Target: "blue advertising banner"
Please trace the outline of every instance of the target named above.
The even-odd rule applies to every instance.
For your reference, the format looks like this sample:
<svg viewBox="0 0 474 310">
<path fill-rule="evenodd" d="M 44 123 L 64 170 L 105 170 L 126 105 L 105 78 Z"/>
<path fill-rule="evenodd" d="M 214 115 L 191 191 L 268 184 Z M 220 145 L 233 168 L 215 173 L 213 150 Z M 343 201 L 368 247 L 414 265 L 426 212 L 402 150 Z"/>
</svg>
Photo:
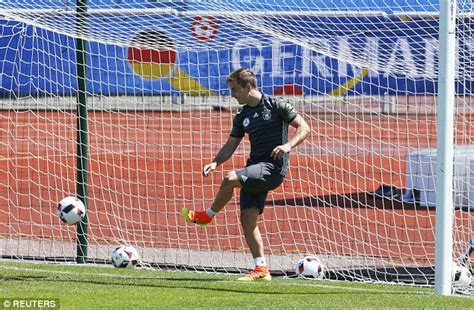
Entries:
<svg viewBox="0 0 474 310">
<path fill-rule="evenodd" d="M 403 10 L 404 11 L 437 11 L 440 0 L 333 0 L 329 1 L 325 0 L 271 0 L 259 1 L 237 0 L 167 0 L 87 0 L 88 8 L 94 9 L 101 8 L 145 8 L 160 7 L 171 8 L 179 10 L 208 10 L 212 11 L 217 8 L 238 11 L 248 11 L 250 7 L 254 11 L 280 11 L 284 12 L 297 10 L 318 11 L 329 11 L 340 10 L 344 11 L 353 10 L 362 10 L 367 11 L 376 10 L 391 13 Z M 74 8 L 76 1 L 53 0 L 2 0 L 0 3 L 0 8 L 28 8 L 43 9 Z M 467 2 L 458 5 L 469 7 L 471 3 Z"/>
<path fill-rule="evenodd" d="M 277 94 L 283 91 L 312 95 L 335 94 L 335 90 L 349 81 L 358 79 L 344 95 L 365 94 L 369 95 L 392 94 L 434 94 L 436 89 L 438 49 L 437 32 L 438 25 L 435 19 L 401 21 L 395 16 L 338 17 L 308 16 L 268 16 L 259 21 L 279 37 L 245 23 L 240 23 L 228 16 L 166 15 L 122 16 L 111 15 L 90 15 L 88 25 L 98 39 L 89 41 L 87 63 L 88 73 L 88 93 L 99 95 L 147 95 L 180 92 L 195 94 L 229 94 L 226 82 L 227 75 L 239 67 L 249 67 L 257 74 L 259 86 L 268 94 Z M 70 95 L 76 92 L 75 39 L 64 33 L 58 33 L 11 20 L 0 20 L 0 57 L 1 79 L 0 96 L 13 98 L 28 95 Z M 457 92 L 465 94 L 471 93 L 473 72 L 466 72 L 471 66 L 474 44 L 472 39 L 458 41 Z M 114 39 L 114 34 L 120 34 L 120 40 Z"/>
</svg>

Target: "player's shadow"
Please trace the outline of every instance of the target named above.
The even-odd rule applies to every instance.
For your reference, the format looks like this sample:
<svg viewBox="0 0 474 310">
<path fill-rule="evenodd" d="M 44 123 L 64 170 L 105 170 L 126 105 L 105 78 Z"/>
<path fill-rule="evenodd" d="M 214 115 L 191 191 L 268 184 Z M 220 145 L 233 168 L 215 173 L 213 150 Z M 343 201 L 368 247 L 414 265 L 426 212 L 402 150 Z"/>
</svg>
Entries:
<svg viewBox="0 0 474 310">
<path fill-rule="evenodd" d="M 368 208 L 411 210 L 423 210 L 432 209 L 434 208 L 422 207 L 418 203 L 403 201 L 398 198 L 390 198 L 380 197 L 373 194 L 364 192 L 366 193 L 356 193 L 340 194 L 320 196 L 308 196 L 288 198 L 276 200 L 268 200 L 265 204 L 270 205 L 297 206 L 314 207 L 312 208 L 321 207 L 327 207 L 351 209 Z"/>
<path fill-rule="evenodd" d="M 122 282 L 117 279 L 117 282 L 113 283 L 107 281 L 65 278 L 51 278 L 47 276 L 42 277 L 38 276 L 33 277 L 28 275 L 29 276 L 1 277 L 0 275 L 0 279 L 19 281 L 30 281 L 34 282 L 41 281 L 59 283 L 57 282 L 70 283 L 79 283 L 109 286 L 121 286 L 126 285 L 129 287 L 135 287 L 171 289 L 205 290 L 210 291 L 241 293 L 247 294 L 251 292 L 254 294 L 286 294 L 283 292 L 273 292 L 265 291 L 259 292 L 251 288 L 245 289 L 233 289 L 220 287 L 216 288 L 203 285 L 203 286 L 195 285 L 199 283 L 206 283 L 228 281 L 228 280 L 215 279 L 203 278 L 205 279 L 189 278 L 164 278 L 160 277 L 155 280 L 160 281 L 170 281 L 170 285 L 165 284 L 143 283 L 130 283 L 130 280 L 134 280 L 138 281 L 143 280 L 151 281 L 150 277 L 145 279 L 129 277 L 126 278 L 127 282 Z M 187 285 L 182 282 L 194 282 L 194 285 Z M 300 293 L 296 292 L 291 294 L 313 294 L 311 293 Z"/>
<path fill-rule="evenodd" d="M 22 276 L 0 276 L 0 280 L 9 281 L 53 282 L 56 283 L 60 282 L 67 283 L 80 283 L 96 285 L 113 286 L 121 286 L 151 288 L 200 290 L 222 292 L 241 293 L 246 294 L 250 293 L 254 294 L 271 295 L 329 295 L 353 295 L 355 291 L 349 290 L 341 290 L 319 291 L 316 286 L 314 292 L 299 292 L 294 290 L 285 292 L 281 286 L 272 286 L 272 283 L 251 283 L 257 285 L 261 285 L 262 291 L 258 291 L 254 285 L 240 289 L 227 288 L 221 287 L 217 288 L 206 286 L 204 284 L 213 282 L 216 283 L 225 281 L 229 283 L 229 280 L 204 278 L 205 279 L 193 278 L 156 278 L 157 281 L 170 281 L 170 285 L 164 284 L 142 283 L 130 283 L 130 280 L 137 280 L 135 281 L 145 280 L 149 281 L 154 279 L 152 277 L 148 278 L 139 277 L 135 278 L 131 277 L 123 278 L 127 282 L 122 282 L 117 279 L 117 282 L 112 283 L 107 281 L 65 278 L 26 275 Z M 408 293 L 395 291 L 393 292 L 386 292 L 386 294 L 397 295 L 405 295 Z M 192 285 L 183 283 L 184 282 L 194 282 Z M 202 282 L 203 286 L 195 285 Z M 369 290 L 366 294 L 373 294 Z M 357 292 L 358 295 L 366 292 Z M 245 283 L 238 282 L 240 285 Z M 174 286 L 172 282 L 176 283 Z"/>
</svg>

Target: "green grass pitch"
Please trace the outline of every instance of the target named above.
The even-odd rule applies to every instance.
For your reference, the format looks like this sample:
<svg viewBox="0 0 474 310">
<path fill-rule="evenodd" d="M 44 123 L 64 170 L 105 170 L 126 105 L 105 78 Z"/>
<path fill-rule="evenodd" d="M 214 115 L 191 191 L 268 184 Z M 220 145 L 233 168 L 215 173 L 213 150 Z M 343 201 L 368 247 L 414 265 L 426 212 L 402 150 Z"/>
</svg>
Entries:
<svg viewBox="0 0 474 310">
<path fill-rule="evenodd" d="M 244 283 L 237 281 L 237 275 L 219 275 L 203 273 L 157 271 L 150 269 L 118 269 L 92 265 L 61 265 L 0 261 L 0 298 L 17 298 L 58 299 L 61 309 L 186 309 L 192 308 L 209 309 L 227 308 L 242 309 L 251 308 L 272 309 L 355 309 L 391 309 L 395 308 L 412 309 L 474 309 L 474 299 L 457 296 L 443 297 L 434 295 L 433 289 L 408 286 L 367 284 L 359 283 L 344 283 L 328 281 L 313 281 L 301 279 L 275 278 L 269 283 Z"/>
</svg>

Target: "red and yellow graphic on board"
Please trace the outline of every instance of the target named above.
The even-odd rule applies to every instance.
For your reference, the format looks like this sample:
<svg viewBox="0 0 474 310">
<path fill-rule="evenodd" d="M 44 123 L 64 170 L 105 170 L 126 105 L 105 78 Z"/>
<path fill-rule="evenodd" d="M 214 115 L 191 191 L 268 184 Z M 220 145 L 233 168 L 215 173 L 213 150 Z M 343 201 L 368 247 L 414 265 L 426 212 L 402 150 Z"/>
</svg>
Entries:
<svg viewBox="0 0 474 310">
<path fill-rule="evenodd" d="M 352 89 L 360 82 L 369 74 L 369 70 L 365 68 L 364 67 L 359 75 L 349 80 L 345 83 L 334 89 L 330 92 L 329 91 L 328 95 L 333 96 L 343 96 L 349 92 Z"/>
<path fill-rule="evenodd" d="M 303 95 L 303 91 L 300 87 L 293 84 L 285 84 L 281 87 L 279 87 L 275 89 L 273 95 L 281 96 L 284 95 L 288 96 L 291 95 Z"/>
<path fill-rule="evenodd" d="M 213 95 L 214 93 L 197 81 L 192 78 L 185 72 L 181 70 L 176 63 L 178 56 L 176 46 L 168 35 L 163 32 L 155 30 L 139 32 L 132 40 L 128 49 L 128 61 L 132 69 L 135 73 L 143 78 L 148 80 L 167 79 L 173 88 L 187 94 L 194 95 Z"/>
</svg>

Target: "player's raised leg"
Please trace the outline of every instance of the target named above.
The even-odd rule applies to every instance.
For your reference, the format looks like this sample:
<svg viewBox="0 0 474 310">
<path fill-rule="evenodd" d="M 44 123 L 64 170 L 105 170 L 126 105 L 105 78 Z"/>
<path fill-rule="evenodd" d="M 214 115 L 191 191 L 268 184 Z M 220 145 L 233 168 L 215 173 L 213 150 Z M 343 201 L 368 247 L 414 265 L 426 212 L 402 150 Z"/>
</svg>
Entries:
<svg viewBox="0 0 474 310">
<path fill-rule="evenodd" d="M 234 188 L 241 186 L 235 171 L 230 171 L 223 180 L 220 188 L 218 194 L 217 194 L 211 207 L 204 211 L 200 211 L 190 210 L 186 208 L 182 208 L 182 215 L 185 220 L 190 223 L 195 223 L 201 226 L 205 226 L 211 222 L 213 217 L 229 202 L 233 195 Z"/>
</svg>

